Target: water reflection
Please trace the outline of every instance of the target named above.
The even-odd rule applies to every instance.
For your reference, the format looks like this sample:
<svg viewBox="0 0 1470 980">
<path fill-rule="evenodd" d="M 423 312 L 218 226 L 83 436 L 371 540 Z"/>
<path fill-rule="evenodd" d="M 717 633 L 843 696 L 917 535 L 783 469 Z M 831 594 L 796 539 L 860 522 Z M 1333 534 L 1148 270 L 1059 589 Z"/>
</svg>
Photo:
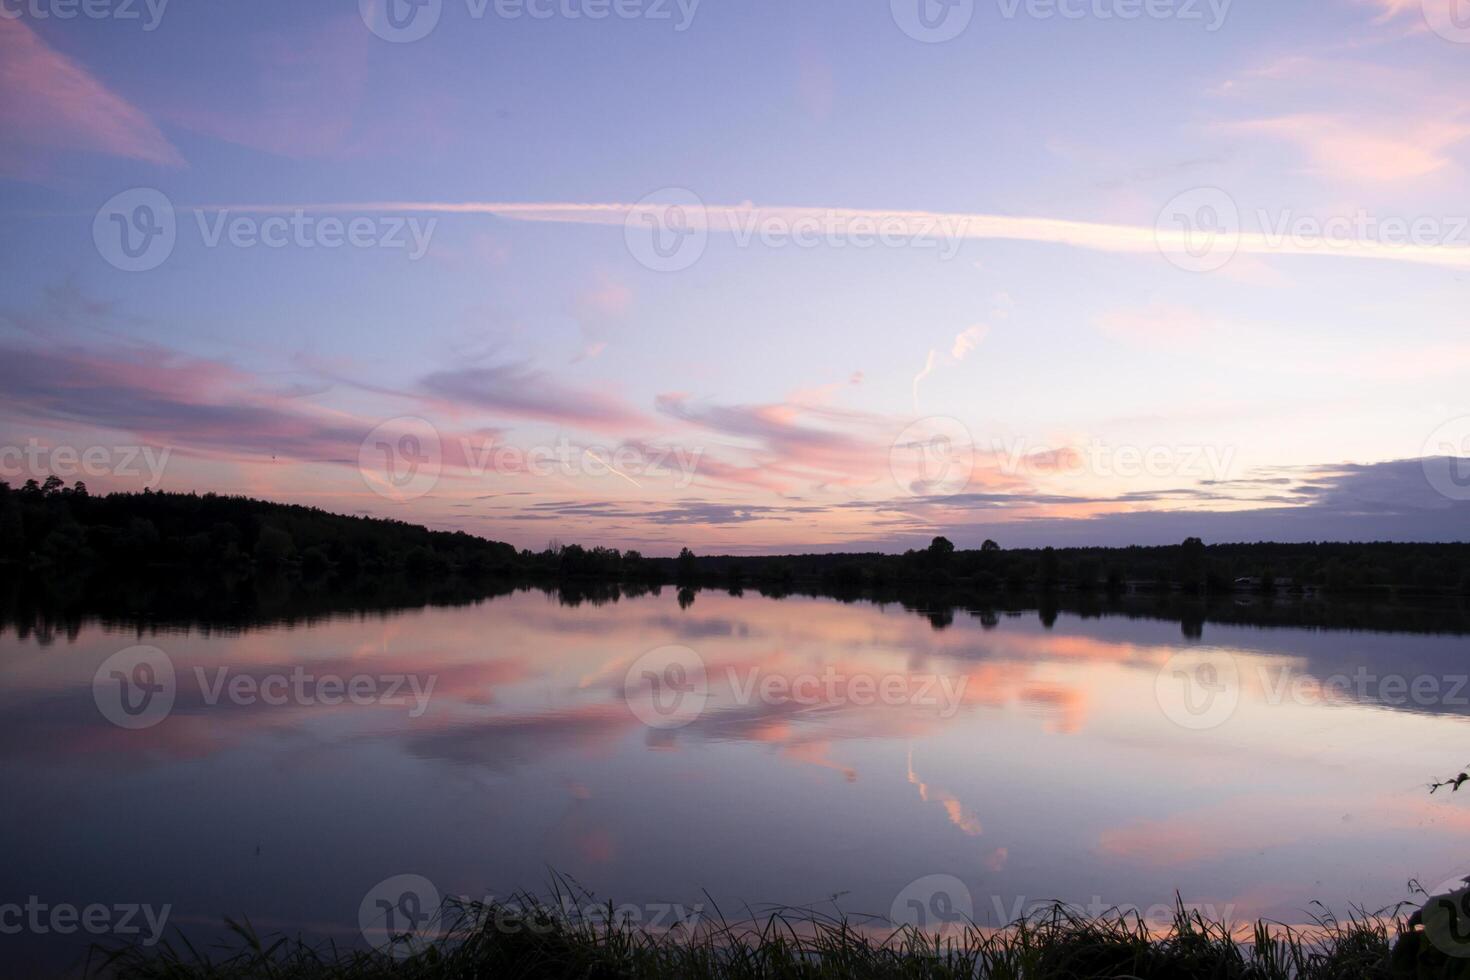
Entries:
<svg viewBox="0 0 1470 980">
<path fill-rule="evenodd" d="M 1423 785 L 1465 762 L 1467 699 L 1463 632 L 1458 608 L 1405 613 L 1415 632 L 1325 628 L 1322 607 L 1251 610 L 1171 606 L 962 607 L 932 599 L 886 602 L 684 589 L 515 589 L 496 596 L 442 595 L 438 606 L 334 608 L 322 598 L 253 590 L 203 607 L 51 606 L 10 593 L 0 645 L 0 759 L 8 789 L 0 817 L 7 895 L 49 895 L 52 901 L 170 903 L 175 924 L 211 937 L 221 913 L 248 915 L 260 926 L 351 939 L 362 895 L 389 875 L 421 874 L 447 895 L 502 895 L 544 882 L 553 867 L 618 900 L 808 904 L 840 892 L 844 910 L 882 913 L 914 879 L 941 872 L 965 883 L 980 919 L 1022 901 L 1154 905 L 1175 893 L 1247 916 L 1304 922 L 1310 902 L 1387 904 L 1404 897 L 1407 880 L 1440 881 L 1459 868 L 1470 805 Z M 176 683 L 168 713 L 146 728 L 120 728 L 101 713 L 93 678 L 107 659 L 140 642 L 164 653 Z M 639 716 L 638 698 L 687 693 L 701 683 L 699 707 L 662 728 Z M 21 936 L 0 942 L 72 950 L 76 938 Z M 666 656 L 654 670 L 635 669 L 651 650 L 668 647 L 692 653 Z M 200 614 L 227 607 L 223 624 Z"/>
<path fill-rule="evenodd" d="M 161 570 L 144 570 L 134 577 L 67 577 L 0 574 L 0 628 L 47 642 L 57 636 L 72 637 L 85 622 L 153 629 L 235 630 L 280 625 L 309 625 L 333 616 L 386 614 L 432 606 L 463 606 L 523 591 L 541 591 L 572 608 L 585 604 L 600 607 L 628 598 L 662 594 L 665 586 L 648 582 L 623 583 L 578 579 L 549 582 L 491 577 L 475 579 L 364 575 L 345 582 L 304 580 L 299 576 L 186 576 Z M 1063 611 L 1084 618 L 1111 617 L 1175 620 L 1184 639 L 1202 639 L 1206 623 L 1470 635 L 1470 602 L 1459 600 L 1396 602 L 1377 597 L 1278 597 L 1240 594 L 1204 600 L 1176 593 L 1114 595 L 1102 592 L 952 593 L 931 586 L 914 590 L 813 592 L 763 584 L 754 594 L 770 599 L 823 597 L 845 604 L 894 605 L 927 618 L 936 630 L 949 627 L 958 612 L 967 612 L 989 627 L 998 624 L 1000 616 L 1034 615 L 1049 628 Z M 723 589 L 676 586 L 679 606 L 687 610 L 702 593 L 743 597 L 747 590 L 735 583 Z"/>
</svg>

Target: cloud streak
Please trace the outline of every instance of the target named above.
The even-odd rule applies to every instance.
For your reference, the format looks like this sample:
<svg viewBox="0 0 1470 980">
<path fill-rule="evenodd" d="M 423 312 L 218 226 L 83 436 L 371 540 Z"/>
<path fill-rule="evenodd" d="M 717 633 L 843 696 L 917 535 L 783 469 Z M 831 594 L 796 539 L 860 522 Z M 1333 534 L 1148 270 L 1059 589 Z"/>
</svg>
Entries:
<svg viewBox="0 0 1470 980">
<path fill-rule="evenodd" d="M 6 95 L 0 102 L 0 174 L 31 178 L 44 174 L 46 168 L 32 156 L 36 149 L 92 152 L 175 167 L 185 165 L 181 155 L 143 111 L 115 93 L 75 61 L 47 45 L 30 27 L 12 17 L 0 17 L 0 88 Z"/>
<path fill-rule="evenodd" d="M 878 227 L 901 239 L 935 241 L 1013 241 L 1060 245 L 1092 251 L 1123 254 L 1180 253 L 1197 246 L 1198 233 L 1162 222 L 1158 226 L 1095 222 L 1046 217 L 952 212 L 787 206 L 712 205 L 684 215 L 692 229 L 743 237 L 752 226 L 813 227 L 820 238 L 873 238 Z M 292 213 L 299 210 L 327 213 L 421 213 L 486 216 L 518 221 L 609 226 L 663 220 L 670 210 L 668 205 L 637 203 L 380 201 L 376 202 L 268 204 L 210 204 L 202 207 L 256 213 Z M 1259 231 L 1242 231 L 1234 236 L 1235 253 L 1250 255 L 1305 256 L 1400 262 L 1470 270 L 1470 247 L 1430 243 L 1402 244 L 1365 240 L 1345 241 L 1301 235 L 1281 236 Z"/>
</svg>

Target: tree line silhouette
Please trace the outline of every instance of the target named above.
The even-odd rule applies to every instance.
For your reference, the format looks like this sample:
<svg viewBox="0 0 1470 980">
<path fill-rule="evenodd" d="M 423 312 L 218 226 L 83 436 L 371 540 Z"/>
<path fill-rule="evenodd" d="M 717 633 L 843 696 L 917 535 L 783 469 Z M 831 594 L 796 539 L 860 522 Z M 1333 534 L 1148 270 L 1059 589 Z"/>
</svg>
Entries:
<svg viewBox="0 0 1470 980">
<path fill-rule="evenodd" d="M 738 588 L 748 585 L 767 591 L 818 589 L 839 594 L 921 588 L 980 593 L 1181 593 L 1187 595 L 1357 593 L 1439 596 L 1470 596 L 1470 544 L 1388 543 L 1239 543 L 1207 545 L 1197 537 L 1172 546 L 1005 549 L 991 539 L 975 550 L 959 550 L 945 536 L 903 554 L 849 553 L 760 556 L 697 556 L 686 546 L 676 558 L 646 557 L 636 551 L 555 542 L 536 552 L 459 531 L 438 531 L 397 520 L 337 514 L 316 508 L 228 495 L 151 492 L 92 495 L 81 482 L 69 487 L 54 477 L 15 488 L 0 482 L 0 561 L 11 567 L 62 575 L 158 567 L 209 569 L 243 576 L 285 574 L 310 579 L 349 579 L 364 575 L 501 577 Z"/>
</svg>

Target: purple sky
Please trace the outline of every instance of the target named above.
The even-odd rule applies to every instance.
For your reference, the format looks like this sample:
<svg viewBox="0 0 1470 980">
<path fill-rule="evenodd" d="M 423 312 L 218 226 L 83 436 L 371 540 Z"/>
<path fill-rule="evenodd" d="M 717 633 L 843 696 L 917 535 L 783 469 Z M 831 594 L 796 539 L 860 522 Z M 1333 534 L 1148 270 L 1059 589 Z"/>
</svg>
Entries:
<svg viewBox="0 0 1470 980">
<path fill-rule="evenodd" d="M 650 552 L 905 548 L 944 532 L 963 545 L 1266 539 L 1465 539 L 1470 485 L 1470 448 L 1470 346 L 1464 324 L 1469 267 L 1470 28 L 1454 19 L 1455 0 L 891 0 L 885 3 L 654 0 L 390 0 L 200 4 L 107 0 L 0 0 L 0 479 L 83 478 L 93 489 L 212 489 L 405 519 L 539 547 L 552 537 Z"/>
</svg>

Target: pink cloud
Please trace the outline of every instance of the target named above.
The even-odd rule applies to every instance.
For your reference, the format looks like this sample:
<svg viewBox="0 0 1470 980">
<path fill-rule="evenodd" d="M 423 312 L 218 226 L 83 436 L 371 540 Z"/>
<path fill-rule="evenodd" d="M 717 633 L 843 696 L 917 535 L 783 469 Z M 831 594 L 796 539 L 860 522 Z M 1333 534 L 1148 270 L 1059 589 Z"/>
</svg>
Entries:
<svg viewBox="0 0 1470 980">
<path fill-rule="evenodd" d="M 655 399 L 659 411 L 666 416 L 748 443 L 760 466 L 780 479 L 804 479 L 843 484 L 872 482 L 887 472 L 889 445 L 899 426 L 864 414 L 796 402 L 727 406 L 695 403 L 681 394 L 664 394 Z"/>
<path fill-rule="evenodd" d="M 91 350 L 75 345 L 28 346 L 0 343 L 0 403 L 10 421 L 69 424 L 130 433 L 150 443 L 215 460 L 258 461 L 274 458 L 357 467 L 362 442 L 382 419 L 351 414 L 273 390 L 249 372 L 220 361 L 188 356 L 156 345 L 119 346 Z M 474 454 L 502 434 L 498 429 L 463 432 L 441 427 L 438 432 L 443 464 L 449 475 L 463 475 L 486 464 Z"/>
<path fill-rule="evenodd" d="M 1375 19 L 1376 23 L 1385 23 L 1406 14 L 1411 14 L 1422 18 L 1424 0 L 1360 0 L 1369 6 L 1378 8 L 1379 12 Z M 1422 20 L 1419 26 L 1424 27 Z"/>
<path fill-rule="evenodd" d="M 913 767 L 912 750 L 908 757 L 907 781 L 916 787 L 921 801 L 938 803 L 943 809 L 948 820 L 966 836 L 979 836 L 984 833 L 980 820 L 973 810 L 967 807 L 958 798 L 944 790 L 934 788 L 922 780 Z"/>
<path fill-rule="evenodd" d="M 655 421 L 612 394 L 582 389 L 561 381 L 553 375 L 524 363 L 511 363 L 434 372 L 421 380 L 420 387 L 425 396 L 451 408 L 479 410 L 601 431 L 626 432 L 631 429 L 657 428 Z"/>
<path fill-rule="evenodd" d="M 112 91 L 77 62 L 47 45 L 30 27 L 16 19 L 0 18 L 0 88 L 6 95 L 0 102 L 0 173 L 34 179 L 45 167 L 33 158 L 35 149 L 90 152 L 172 166 L 185 166 L 185 160 L 143 111 Z"/>
<path fill-rule="evenodd" d="M 1315 172 L 1360 181 L 1392 181 L 1420 178 L 1449 167 L 1453 161 L 1446 151 L 1470 138 L 1470 124 L 1451 119 L 1404 117 L 1374 119 L 1354 118 L 1328 113 L 1307 113 L 1237 122 L 1226 127 L 1229 131 L 1266 135 L 1295 145 L 1307 155 Z"/>
</svg>

